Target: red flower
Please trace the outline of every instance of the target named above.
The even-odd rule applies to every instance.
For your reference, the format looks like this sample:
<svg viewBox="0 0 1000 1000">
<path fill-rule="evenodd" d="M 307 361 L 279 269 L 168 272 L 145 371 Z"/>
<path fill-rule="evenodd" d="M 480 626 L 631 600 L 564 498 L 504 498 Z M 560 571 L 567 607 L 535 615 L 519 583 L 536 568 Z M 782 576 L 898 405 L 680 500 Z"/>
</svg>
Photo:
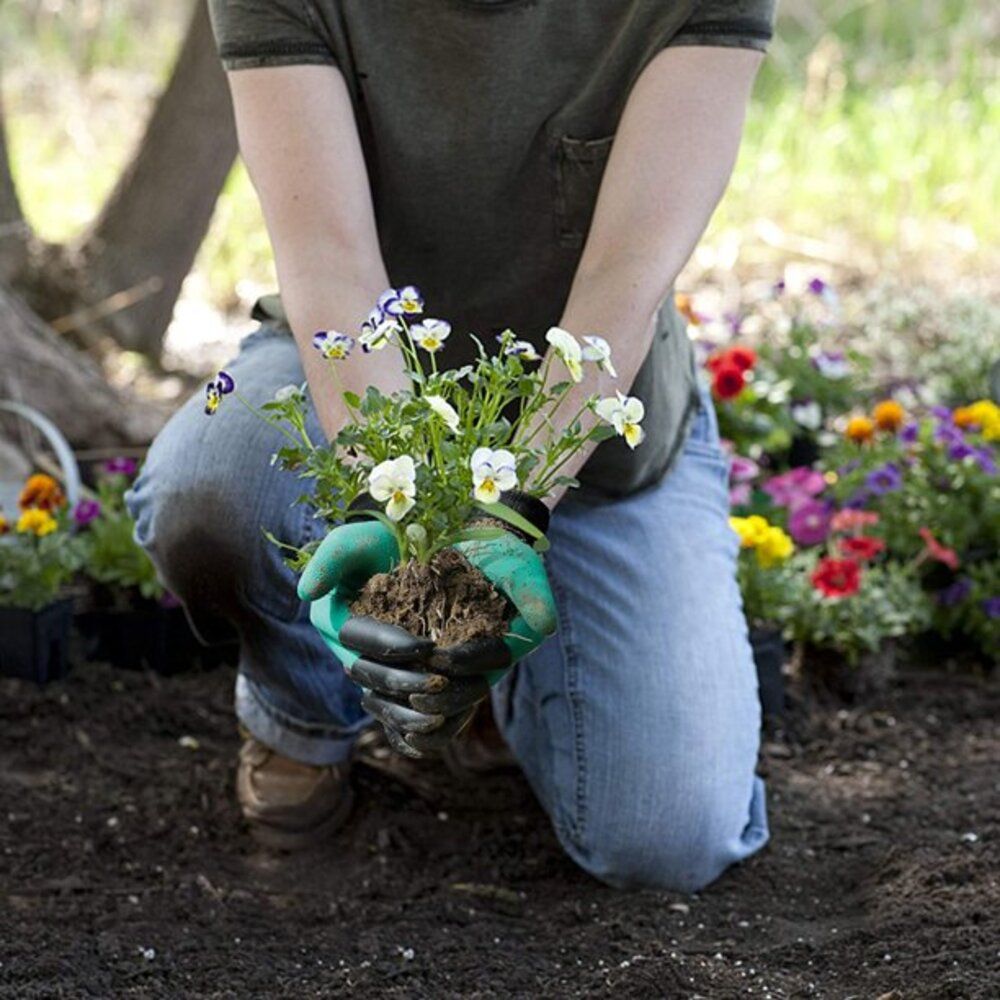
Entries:
<svg viewBox="0 0 1000 1000">
<path fill-rule="evenodd" d="M 745 372 L 751 369 L 755 366 L 757 359 L 756 353 L 752 348 L 745 346 L 737 345 L 730 348 L 726 353 L 728 360 L 742 371 Z"/>
<path fill-rule="evenodd" d="M 861 580 L 861 567 L 854 559 L 839 559 L 827 558 L 820 560 L 810 578 L 813 586 L 827 597 L 838 598 L 850 596 L 858 592 Z"/>
<path fill-rule="evenodd" d="M 925 545 L 926 555 L 944 564 L 954 571 L 958 568 L 960 561 L 956 552 L 937 541 L 928 527 L 921 527 L 918 532 Z"/>
<path fill-rule="evenodd" d="M 742 392 L 746 381 L 742 370 L 733 364 L 725 363 L 714 370 L 712 390 L 714 395 L 721 400 L 732 400 Z"/>
<path fill-rule="evenodd" d="M 885 549 L 885 543 L 882 539 L 869 536 L 860 536 L 841 538 L 839 542 L 839 549 L 844 556 L 866 562 L 871 560 Z"/>
</svg>

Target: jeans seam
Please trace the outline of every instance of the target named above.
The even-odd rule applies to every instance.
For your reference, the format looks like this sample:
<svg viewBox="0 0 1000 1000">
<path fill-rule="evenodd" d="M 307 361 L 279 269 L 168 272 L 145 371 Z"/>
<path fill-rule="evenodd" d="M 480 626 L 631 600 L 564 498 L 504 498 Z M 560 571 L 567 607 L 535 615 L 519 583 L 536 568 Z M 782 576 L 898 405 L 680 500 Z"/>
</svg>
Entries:
<svg viewBox="0 0 1000 1000">
<path fill-rule="evenodd" d="M 578 683 L 579 664 L 573 637 L 573 628 L 565 592 L 554 578 L 551 583 L 560 608 L 559 638 L 565 666 L 565 688 L 573 731 L 573 746 L 575 769 L 575 782 L 573 792 L 573 810 L 569 818 L 570 836 L 578 845 L 582 844 L 586 821 L 587 764 L 583 720 L 583 706 Z"/>
</svg>

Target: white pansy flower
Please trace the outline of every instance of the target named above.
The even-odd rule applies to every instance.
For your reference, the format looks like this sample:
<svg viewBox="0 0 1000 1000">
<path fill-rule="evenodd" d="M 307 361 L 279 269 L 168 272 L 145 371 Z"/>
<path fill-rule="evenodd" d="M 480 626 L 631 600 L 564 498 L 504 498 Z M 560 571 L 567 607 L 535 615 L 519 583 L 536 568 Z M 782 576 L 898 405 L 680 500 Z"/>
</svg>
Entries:
<svg viewBox="0 0 1000 1000">
<path fill-rule="evenodd" d="M 551 327 L 546 335 L 546 340 L 556 351 L 563 361 L 573 381 L 579 383 L 583 379 L 582 360 L 582 351 L 579 343 L 573 335 L 567 331 L 558 327 Z"/>
<path fill-rule="evenodd" d="M 444 422 L 453 433 L 458 430 L 460 423 L 460 419 L 457 412 L 443 397 L 435 395 L 427 395 L 422 398 L 428 405 Z"/>
<path fill-rule="evenodd" d="M 585 345 L 582 350 L 582 356 L 583 360 L 594 362 L 612 377 L 617 377 L 617 373 L 611 361 L 611 348 L 608 342 L 602 337 L 594 335 L 582 337 Z"/>
<path fill-rule="evenodd" d="M 801 426 L 810 430 L 818 430 L 822 425 L 823 420 L 821 406 L 815 401 L 794 402 L 790 409 L 793 420 Z"/>
<path fill-rule="evenodd" d="M 407 285 L 400 289 L 398 295 L 398 300 L 403 313 L 409 315 L 416 315 L 422 312 L 424 303 L 419 291 L 414 285 Z"/>
<path fill-rule="evenodd" d="M 446 321 L 428 318 L 419 323 L 413 325 L 410 329 L 410 334 L 414 342 L 432 354 L 442 348 L 451 331 L 451 325 Z"/>
<path fill-rule="evenodd" d="M 319 331 L 313 336 L 313 346 L 326 358 L 332 360 L 344 360 L 349 356 L 355 345 L 355 339 L 349 335 L 333 330 Z"/>
<path fill-rule="evenodd" d="M 299 386 L 294 384 L 288 384 L 278 389 L 275 393 L 274 398 L 275 402 L 284 402 L 294 398 L 301 394 L 301 390 Z"/>
<path fill-rule="evenodd" d="M 541 355 L 539 355 L 533 344 L 525 340 L 513 340 L 504 349 L 504 354 L 516 356 L 525 361 L 537 361 L 541 360 Z M 502 343 L 502 336 L 497 338 Z"/>
<path fill-rule="evenodd" d="M 595 407 L 597 415 L 612 425 L 618 434 L 623 436 L 628 446 L 633 449 L 643 441 L 645 434 L 640 424 L 644 416 L 644 405 L 638 398 L 626 396 L 618 391 L 615 397 L 611 397 L 600 400 Z"/>
<path fill-rule="evenodd" d="M 492 504 L 498 502 L 502 492 L 516 488 L 518 484 L 515 459 L 512 453 L 505 449 L 493 450 L 485 446 L 475 449 L 470 461 L 473 477 L 474 488 L 473 492 L 475 499 L 485 504 Z"/>
<path fill-rule="evenodd" d="M 413 458 L 407 454 L 398 458 L 385 461 L 376 466 L 369 475 L 368 484 L 368 492 L 378 503 L 386 503 L 385 514 L 393 521 L 400 521 L 414 505 L 416 492 L 415 481 L 416 470 Z"/>
<path fill-rule="evenodd" d="M 401 330 L 399 323 L 393 319 L 384 319 L 374 326 L 366 324 L 359 338 L 362 350 L 367 353 L 385 348 Z"/>
</svg>

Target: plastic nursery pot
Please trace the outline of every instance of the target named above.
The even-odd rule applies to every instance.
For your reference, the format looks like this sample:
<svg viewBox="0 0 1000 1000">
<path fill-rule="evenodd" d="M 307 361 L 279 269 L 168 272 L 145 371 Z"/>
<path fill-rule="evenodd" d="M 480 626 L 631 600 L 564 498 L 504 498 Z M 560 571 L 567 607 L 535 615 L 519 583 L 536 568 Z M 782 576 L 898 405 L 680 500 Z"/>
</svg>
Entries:
<svg viewBox="0 0 1000 1000">
<path fill-rule="evenodd" d="M 780 718 L 784 716 L 786 708 L 785 684 L 783 670 L 785 660 L 786 646 L 780 630 L 765 628 L 755 628 L 750 631 L 750 639 L 758 680 L 759 697 L 763 716 Z"/>
<path fill-rule="evenodd" d="M 68 649 L 73 603 L 71 599 L 60 599 L 37 611 L 11 607 L 0 607 L 0 675 L 30 680 L 42 684 L 64 677 L 69 669 Z"/>
<path fill-rule="evenodd" d="M 160 674 L 170 675 L 193 669 L 217 666 L 224 662 L 231 646 L 223 650 L 203 647 L 194 634 L 181 607 L 166 607 L 154 602 L 143 602 L 139 607 L 120 609 L 93 609 L 77 616 L 76 627 L 82 639 L 82 658 L 89 662 L 105 662 L 120 669 L 143 670 L 148 669 Z"/>
</svg>

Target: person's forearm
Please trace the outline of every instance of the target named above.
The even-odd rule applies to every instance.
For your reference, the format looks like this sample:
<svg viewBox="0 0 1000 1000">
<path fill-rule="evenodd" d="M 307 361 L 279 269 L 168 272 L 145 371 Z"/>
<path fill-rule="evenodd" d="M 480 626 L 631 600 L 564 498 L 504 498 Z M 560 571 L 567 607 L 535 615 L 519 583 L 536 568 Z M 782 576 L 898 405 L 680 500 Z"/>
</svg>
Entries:
<svg viewBox="0 0 1000 1000">
<path fill-rule="evenodd" d="M 626 105 L 601 189 L 592 225 L 559 326 L 576 335 L 599 334 L 609 342 L 618 376 L 615 380 L 592 365 L 585 366 L 586 376 L 559 410 L 564 414 L 574 414 L 590 394 L 612 395 L 616 389 L 627 393 L 649 351 L 659 308 L 705 228 L 729 180 L 739 144 L 747 100 L 760 57 L 747 51 L 710 48 L 677 48 L 660 54 L 640 77 Z M 564 475 L 575 476 L 595 447 L 587 444 L 560 470 Z"/>
<path fill-rule="evenodd" d="M 348 359 L 334 361 L 326 359 L 313 347 L 313 336 L 318 330 L 334 329 L 357 338 L 361 324 L 390 283 L 380 259 L 365 261 L 363 252 L 326 261 L 323 254 L 303 268 L 279 268 L 283 303 L 296 340 L 319 421 L 328 438 L 333 438 L 349 418 L 342 391 L 350 391 L 362 397 L 369 384 L 388 394 L 408 385 L 399 348 L 391 344 L 378 352 L 364 353 L 357 343 Z M 358 266 L 344 267 L 344 260 L 351 261 Z"/>
</svg>

